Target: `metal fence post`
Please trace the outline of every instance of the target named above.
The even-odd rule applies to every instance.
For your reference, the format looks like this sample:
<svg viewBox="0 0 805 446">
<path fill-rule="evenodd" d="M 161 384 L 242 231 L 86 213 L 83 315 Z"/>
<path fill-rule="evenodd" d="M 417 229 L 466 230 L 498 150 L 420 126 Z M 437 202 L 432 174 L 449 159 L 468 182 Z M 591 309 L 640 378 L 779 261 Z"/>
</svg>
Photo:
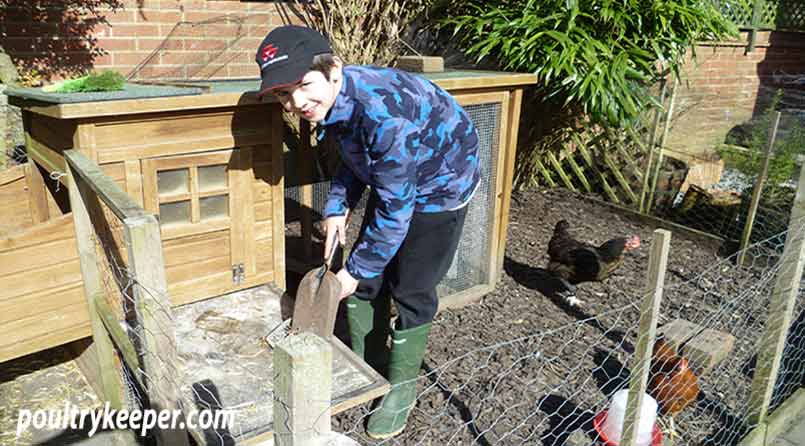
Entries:
<svg viewBox="0 0 805 446">
<path fill-rule="evenodd" d="M 631 367 L 631 376 L 625 417 L 623 427 L 622 446 L 632 446 L 636 444 L 641 412 L 648 381 L 653 349 L 653 342 L 655 338 L 670 245 L 671 234 L 668 230 L 656 229 L 653 234 L 645 294 L 642 305 L 638 333 L 638 339 Z"/>
<path fill-rule="evenodd" d="M 802 277 L 805 260 L 805 170 L 803 164 L 804 158 L 800 155 L 797 191 L 793 206 L 784 250 L 769 307 L 769 312 L 764 331 L 758 347 L 757 364 L 753 378 L 749 402 L 748 419 L 753 426 L 764 422 L 768 413 L 792 316 Z"/>
</svg>

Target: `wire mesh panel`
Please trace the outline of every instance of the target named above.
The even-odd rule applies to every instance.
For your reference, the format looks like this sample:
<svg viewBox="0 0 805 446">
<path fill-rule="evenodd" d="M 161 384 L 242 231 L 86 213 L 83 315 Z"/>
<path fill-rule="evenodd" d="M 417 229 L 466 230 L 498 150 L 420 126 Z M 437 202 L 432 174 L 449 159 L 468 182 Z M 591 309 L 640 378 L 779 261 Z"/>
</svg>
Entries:
<svg viewBox="0 0 805 446">
<path fill-rule="evenodd" d="M 469 205 L 463 231 L 454 260 L 445 277 L 437 288 L 440 297 L 463 291 L 488 282 L 492 239 L 491 231 L 494 215 L 495 190 L 499 152 L 499 124 L 501 116 L 501 103 L 489 103 L 464 106 L 479 132 L 479 158 L 481 169 L 481 178 L 480 183 Z M 290 223 L 291 233 L 296 234 L 298 229 L 293 223 L 299 219 L 299 210 L 305 207 L 301 195 L 301 187 L 294 186 L 285 188 L 286 210 L 286 223 Z M 329 181 L 320 181 L 312 184 L 312 217 L 314 221 L 321 219 L 329 190 Z M 368 194 L 364 194 L 356 207 L 352 211 L 350 219 L 352 229 L 347 229 L 347 245 L 351 246 L 355 241 L 359 224 L 365 210 Z M 289 252 L 290 257 L 299 253 Z"/>
<path fill-rule="evenodd" d="M 487 283 L 489 275 L 491 248 L 493 234 L 489 233 L 493 225 L 497 165 L 499 158 L 499 126 L 501 111 L 501 103 L 469 105 L 464 107 L 470 116 L 478 131 L 479 137 L 479 157 L 481 172 L 480 184 L 469 204 L 461 238 L 452 264 L 437 290 L 441 297 L 469 289 L 474 286 Z"/>
</svg>

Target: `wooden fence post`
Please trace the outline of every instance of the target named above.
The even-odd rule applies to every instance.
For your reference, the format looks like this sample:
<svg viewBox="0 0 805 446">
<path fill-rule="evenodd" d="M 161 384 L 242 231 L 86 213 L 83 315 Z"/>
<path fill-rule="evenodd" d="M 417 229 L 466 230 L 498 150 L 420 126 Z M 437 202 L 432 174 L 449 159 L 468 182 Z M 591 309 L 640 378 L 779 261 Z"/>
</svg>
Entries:
<svg viewBox="0 0 805 446">
<path fill-rule="evenodd" d="M 657 131 L 661 118 L 662 107 L 658 107 L 655 111 L 655 114 L 651 129 L 647 146 L 647 160 L 643 177 L 638 211 L 642 214 L 647 213 L 645 207 L 645 201 L 649 186 L 649 182 L 651 175 L 653 157 L 656 143 Z M 665 76 L 661 80 L 661 88 L 659 102 L 661 106 L 664 105 L 667 87 L 667 81 Z"/>
<path fill-rule="evenodd" d="M 298 335 L 290 336 L 283 340 L 274 351 L 274 384 L 273 421 L 275 445 L 280 446 L 305 446 L 314 444 L 322 436 L 327 436 L 331 431 L 332 357 L 332 347 L 323 339 L 309 332 L 304 332 Z"/>
<path fill-rule="evenodd" d="M 761 171 L 755 182 L 746 221 L 743 231 L 737 263 L 740 266 L 744 266 L 746 252 L 745 252 L 750 240 L 754 222 L 762 191 L 768 172 L 769 163 L 771 158 L 781 115 L 778 110 L 775 114 L 768 138 L 767 146 L 765 152 Z"/>
<path fill-rule="evenodd" d="M 768 317 L 766 321 L 764 331 L 758 347 L 757 359 L 752 384 L 747 417 L 751 425 L 761 424 L 765 421 L 771 401 L 793 313 L 805 262 L 805 174 L 804 157 L 800 155 L 797 190 L 791 214 L 785 246 L 770 303 Z"/>
<path fill-rule="evenodd" d="M 176 343 L 174 333 L 175 324 L 172 315 L 171 304 L 168 298 L 159 224 L 154 216 L 147 214 L 124 220 L 127 250 L 129 259 L 129 269 L 136 282 L 133 291 L 142 345 L 142 360 L 149 399 L 153 410 L 179 410 L 178 398 L 179 386 L 178 381 Z M 176 429 L 156 430 L 158 445 L 181 446 L 189 444 L 186 431 L 177 426 Z"/>
<path fill-rule="evenodd" d="M 659 313 L 670 246 L 671 233 L 667 230 L 656 229 L 652 240 L 648 274 L 638 330 L 638 339 L 631 367 L 631 376 L 621 445 L 626 446 L 632 446 L 636 444 L 639 422 L 648 380 Z"/>
<path fill-rule="evenodd" d="M 645 213 L 649 214 L 654 202 L 654 197 L 664 157 L 664 148 L 670 128 L 670 123 L 673 115 L 678 87 L 679 81 L 678 77 L 674 76 L 669 102 L 668 110 L 666 115 L 662 134 L 658 146 L 658 154 L 656 163 L 653 170 L 653 174 L 650 185 L 650 190 L 648 194 L 648 201 L 645 205 Z M 654 146 L 650 149 L 654 150 Z"/>
<path fill-rule="evenodd" d="M 94 347 L 96 351 L 100 380 L 99 384 L 103 391 L 101 398 L 109 402 L 112 409 L 123 409 L 125 400 L 125 386 L 116 354 L 115 346 L 107 333 L 100 314 L 97 309 L 96 301 L 104 299 L 103 280 L 98 266 L 99 260 L 93 235 L 94 231 L 91 220 L 88 205 L 85 197 L 92 196 L 87 191 L 88 187 L 75 175 L 71 162 L 66 162 L 67 178 L 70 203 L 72 210 L 84 290 L 87 299 L 88 309 Z"/>
</svg>

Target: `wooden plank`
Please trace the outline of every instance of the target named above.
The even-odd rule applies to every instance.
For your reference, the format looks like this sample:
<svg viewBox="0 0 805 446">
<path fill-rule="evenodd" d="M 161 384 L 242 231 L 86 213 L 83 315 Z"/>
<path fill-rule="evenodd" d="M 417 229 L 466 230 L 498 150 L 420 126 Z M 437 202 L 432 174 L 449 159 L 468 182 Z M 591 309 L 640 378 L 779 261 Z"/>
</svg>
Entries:
<svg viewBox="0 0 805 446">
<path fill-rule="evenodd" d="M 95 124 L 91 122 L 80 122 L 77 126 L 73 139 L 73 149 L 85 155 L 89 159 L 97 163 L 98 159 L 96 152 L 96 139 Z"/>
<path fill-rule="evenodd" d="M 482 297 L 494 290 L 494 286 L 486 284 L 474 286 L 466 290 L 441 297 L 439 300 L 439 307 L 438 311 L 442 311 L 448 309 L 457 309 L 480 301 Z"/>
<path fill-rule="evenodd" d="M 539 171 L 550 188 L 554 188 L 557 185 L 552 178 L 550 172 L 539 159 L 535 159 L 535 163 Z"/>
<path fill-rule="evenodd" d="M 271 220 L 263 220 L 265 221 L 255 222 L 255 240 L 271 240 L 273 236 L 273 225 Z"/>
<path fill-rule="evenodd" d="M 230 239 L 228 230 L 216 231 L 218 232 L 205 233 L 187 237 L 163 241 L 164 260 L 167 268 L 197 262 L 201 259 L 216 257 L 222 254 L 230 251 Z"/>
<path fill-rule="evenodd" d="M 200 222 L 200 204 L 198 195 L 199 191 L 198 165 L 188 165 L 189 181 L 189 189 L 190 209 L 190 220 L 192 224 L 196 224 Z M 160 204 L 164 202 L 164 198 L 158 197 Z M 231 205 L 231 196 L 228 201 Z M 231 178 L 227 180 L 231 184 Z"/>
<path fill-rule="evenodd" d="M 20 296 L 38 291 L 44 289 L 57 287 L 77 282 L 81 280 L 81 272 L 78 258 L 73 258 L 71 260 L 37 269 L 30 270 L 25 273 L 25 280 L 21 280 L 19 275 L 12 275 L 0 276 L 0 290 L 4 290 L 4 299 L 9 297 Z"/>
<path fill-rule="evenodd" d="M 7 251 L 0 251 L 0 277 L 22 273 L 31 270 L 37 270 L 77 259 L 77 249 L 74 237 L 55 240 Z M 3 299 L 4 292 L 0 292 L 0 300 Z"/>
<path fill-rule="evenodd" d="M 0 253 L 63 239 L 74 237 L 73 219 L 72 212 L 51 220 L 29 228 L 23 229 L 0 238 Z"/>
<path fill-rule="evenodd" d="M 138 325 L 141 336 L 141 354 L 149 401 L 154 406 L 164 410 L 179 410 L 179 385 L 172 376 L 177 363 L 176 342 L 173 329 L 174 318 L 169 301 L 158 221 L 151 215 L 140 215 L 125 220 L 127 251 L 129 255 L 129 269 L 137 280 L 137 284 L 133 288 Z M 159 429 L 155 434 L 158 445 L 188 445 L 187 433 L 182 426 L 168 429 Z"/>
<path fill-rule="evenodd" d="M 592 189 L 581 168 L 575 160 L 574 155 L 570 154 L 564 158 L 571 167 L 571 169 L 574 173 L 586 192 L 591 193 Z"/>
<path fill-rule="evenodd" d="M 78 247 L 81 271 L 85 292 L 88 302 L 87 306 L 92 334 L 96 347 L 98 362 L 97 366 L 101 372 L 101 379 L 104 392 L 100 397 L 110 402 L 110 406 L 117 409 L 123 408 L 125 399 L 125 384 L 123 383 L 114 347 L 106 332 L 101 319 L 96 310 L 94 300 L 103 295 L 104 286 L 98 264 L 99 260 L 93 235 L 94 231 L 87 200 L 92 194 L 91 188 L 83 181 L 82 177 L 76 175 L 77 171 L 72 162 L 73 158 L 68 155 L 67 173 L 71 206 L 73 213 L 75 233 Z M 72 152 L 78 155 L 79 162 L 85 164 L 91 162 L 76 152 Z"/>
<path fill-rule="evenodd" d="M 663 229 L 658 229 L 653 232 L 647 277 L 641 307 L 637 342 L 630 366 L 631 373 L 628 397 L 622 437 L 624 446 L 633 446 L 637 444 L 638 428 L 647 387 L 663 291 L 670 247 L 671 233 Z"/>
<path fill-rule="evenodd" d="M 272 254 L 272 249 L 273 243 L 271 238 L 266 239 L 258 239 L 256 243 L 256 249 L 258 254 L 256 259 L 257 265 L 257 270 L 262 273 L 266 272 L 270 272 L 274 270 L 274 257 Z"/>
<path fill-rule="evenodd" d="M 0 187 L 5 185 L 24 178 L 26 176 L 25 167 L 24 165 L 18 165 L 16 166 L 10 166 L 3 170 L 0 170 Z"/>
<path fill-rule="evenodd" d="M 606 150 L 605 150 L 603 154 L 605 164 L 610 168 L 612 174 L 616 179 L 616 180 L 631 202 L 637 204 L 639 201 L 639 199 L 632 190 L 628 182 L 622 174 L 620 168 L 614 164 Z"/>
<path fill-rule="evenodd" d="M 86 301 L 84 297 L 83 284 L 81 280 L 52 288 L 45 288 L 37 290 L 29 294 L 7 298 L 3 297 L 0 301 L 0 325 L 4 330 L 7 323 L 37 315 L 45 315 L 51 313 L 60 313 L 69 308 L 77 306 L 84 309 L 85 313 L 76 322 L 89 321 L 86 312 Z M 51 328 L 42 326 L 42 331 L 47 332 Z"/>
<path fill-rule="evenodd" d="M 211 150 L 221 150 L 230 149 L 237 144 L 256 145 L 264 143 L 263 136 L 257 135 L 247 138 L 229 136 L 201 138 L 190 141 L 170 141 L 138 146 L 130 146 L 104 150 L 98 153 L 98 162 L 103 163 L 119 162 L 129 159 L 140 159 L 157 157 L 175 153 L 190 154 L 202 154 Z"/>
<path fill-rule="evenodd" d="M 272 182 L 273 190 L 271 219 L 274 223 L 274 231 L 272 235 L 273 245 L 272 251 L 274 258 L 274 282 L 281 289 L 285 289 L 285 264 L 284 209 L 284 184 L 282 132 L 282 112 L 280 106 L 274 106 L 272 116 L 272 136 L 271 140 L 272 160 Z"/>
<path fill-rule="evenodd" d="M 223 294 L 264 284 L 268 282 L 274 281 L 274 271 L 270 272 L 259 274 L 247 279 L 239 285 L 233 284 L 231 278 L 231 271 L 224 272 L 178 283 L 169 283 L 169 292 L 171 301 L 173 306 L 183 305 L 206 299 Z"/>
<path fill-rule="evenodd" d="M 0 346 L 0 363 L 61 345 L 87 337 L 90 333 L 89 328 L 85 325 L 75 325 L 67 327 L 61 327 L 56 331 L 51 332 L 38 337 L 26 340 L 24 343 L 18 343 L 10 345 Z M 37 322 L 41 325 L 41 321 Z"/>
<path fill-rule="evenodd" d="M 300 145 L 299 149 L 295 155 L 297 171 L 297 175 L 299 183 L 299 202 L 300 226 L 302 253 L 303 261 L 308 261 L 312 255 L 312 231 L 313 225 L 312 221 L 313 205 L 313 164 L 314 154 L 311 148 L 311 139 L 310 123 L 302 118 L 299 123 L 300 133 Z"/>
<path fill-rule="evenodd" d="M 255 218 L 254 216 L 256 222 L 269 221 L 273 221 L 273 201 L 262 201 L 260 202 L 256 202 L 254 208 Z"/>
<path fill-rule="evenodd" d="M 235 160 L 229 171 L 230 185 L 229 201 L 230 205 L 230 243 L 231 265 L 243 264 L 246 277 L 253 275 L 257 272 L 255 246 L 255 237 L 253 201 L 253 182 L 254 176 L 251 168 L 253 160 L 253 149 L 249 147 L 242 147 L 234 153 Z"/>
<path fill-rule="evenodd" d="M 28 191 L 27 195 L 28 197 L 33 224 L 37 224 L 49 220 L 49 213 L 47 197 L 48 192 L 43 178 L 41 172 L 35 162 L 29 160 L 25 165 L 25 174 Z"/>
<path fill-rule="evenodd" d="M 162 225 L 161 229 L 162 239 L 166 241 L 190 236 L 229 229 L 231 225 L 231 218 L 224 218 L 212 219 L 207 221 L 194 224 L 189 223 L 183 224 L 170 224 Z"/>
<path fill-rule="evenodd" d="M 88 158 L 82 154 L 73 150 L 65 151 L 65 159 L 78 177 L 88 185 L 119 219 L 123 220 L 127 218 L 131 218 L 145 214 L 144 210 L 135 202 L 115 183 L 102 172 L 97 165 Z"/>
<path fill-rule="evenodd" d="M 489 224 L 490 235 L 487 283 L 494 284 L 498 281 L 502 270 L 506 239 L 506 233 L 504 229 L 501 233 L 501 228 L 505 228 L 507 224 L 506 207 L 506 196 L 505 185 L 511 181 L 508 169 L 510 160 L 516 156 L 516 147 L 510 145 L 512 133 L 516 131 L 517 122 L 511 122 L 513 104 L 508 94 L 504 94 L 501 98 L 498 123 L 497 121 L 498 140 L 492 142 L 493 146 L 497 146 L 497 161 L 493 164 L 496 166 L 495 183 L 488 185 L 491 189 L 493 207 L 490 211 L 493 220 Z"/>
<path fill-rule="evenodd" d="M 177 265 L 167 268 L 166 272 L 168 282 L 171 284 L 192 280 L 200 277 L 212 275 L 221 272 L 229 274 L 228 284 L 232 285 L 230 256 L 228 252 L 219 251 L 216 257 L 200 259 L 195 262 Z M 202 290 L 197 291 L 202 292 Z"/>
<path fill-rule="evenodd" d="M 33 140 L 26 141 L 26 148 L 29 158 L 34 160 L 38 164 L 44 168 L 47 172 L 63 172 L 65 168 L 64 165 L 65 161 L 61 152 L 56 152 L 49 148 Z"/>
<path fill-rule="evenodd" d="M 574 135 L 574 139 L 576 142 L 578 151 L 582 154 L 582 157 L 585 162 L 594 172 L 598 177 L 606 194 L 612 202 L 620 204 L 620 201 L 614 191 L 608 183 L 602 172 L 597 167 L 593 161 L 589 152 L 583 144 Z"/>
<path fill-rule="evenodd" d="M 508 91 L 498 91 L 494 92 L 472 93 L 462 93 L 455 96 L 458 103 L 462 106 L 467 106 L 483 104 L 501 104 L 509 98 L 510 92 Z M 501 113 L 506 112 L 502 108 Z"/>
<path fill-rule="evenodd" d="M 796 196 L 793 203 L 783 255 L 780 261 L 780 268 L 776 276 L 774 287 L 769 305 L 769 310 L 762 336 L 758 345 L 757 364 L 753 377 L 747 413 L 750 424 L 759 424 L 764 422 L 768 414 L 784 350 L 803 276 L 803 267 L 805 263 L 805 164 L 805 157 L 800 156 L 800 162 Z"/>
<path fill-rule="evenodd" d="M 144 203 L 143 188 L 143 180 L 141 168 L 141 164 L 139 160 L 128 160 L 123 163 L 125 187 L 127 193 L 132 199 L 136 203 L 142 207 Z M 116 166 L 120 164 L 114 164 L 110 166 Z M 105 164 L 102 168 L 107 166 Z M 111 174 L 110 177 L 114 178 Z"/>
<path fill-rule="evenodd" d="M 82 324 L 88 326 L 86 317 L 81 317 L 86 315 L 86 309 L 82 306 L 74 305 L 63 309 L 62 311 L 39 314 L 33 314 L 29 317 L 18 319 L 4 325 L 3 330 L 4 335 L 0 345 L 23 344 L 29 340 L 37 338 L 63 328 L 70 328 Z"/>
<path fill-rule="evenodd" d="M 579 192 L 573 184 L 569 177 L 564 171 L 561 165 L 552 152 L 548 151 L 547 153 L 547 157 L 550 163 L 553 167 L 555 171 L 559 176 L 565 186 L 569 189 L 575 192 Z"/>
<path fill-rule="evenodd" d="M 127 333 L 116 318 L 115 313 L 108 305 L 103 296 L 97 296 L 93 301 L 95 302 L 96 310 L 102 321 L 112 341 L 120 352 L 124 361 L 131 370 L 136 371 L 142 368 L 137 350 L 129 338 Z M 134 373 L 130 376 L 134 377 L 141 388 L 146 389 L 145 385 L 139 373 Z"/>
</svg>

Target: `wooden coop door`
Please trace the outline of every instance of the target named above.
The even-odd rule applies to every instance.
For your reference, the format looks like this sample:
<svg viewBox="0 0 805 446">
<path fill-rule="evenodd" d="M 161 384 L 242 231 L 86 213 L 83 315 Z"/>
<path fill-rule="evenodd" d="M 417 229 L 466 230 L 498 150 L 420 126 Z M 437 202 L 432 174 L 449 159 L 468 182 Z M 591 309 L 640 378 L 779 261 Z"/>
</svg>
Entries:
<svg viewBox="0 0 805 446">
<path fill-rule="evenodd" d="M 253 179 L 251 149 L 246 148 L 148 159 L 142 160 L 144 209 L 159 216 L 169 292 L 174 305 L 192 302 L 256 284 L 258 278 L 256 273 L 254 233 L 254 215 L 251 184 Z"/>
</svg>

